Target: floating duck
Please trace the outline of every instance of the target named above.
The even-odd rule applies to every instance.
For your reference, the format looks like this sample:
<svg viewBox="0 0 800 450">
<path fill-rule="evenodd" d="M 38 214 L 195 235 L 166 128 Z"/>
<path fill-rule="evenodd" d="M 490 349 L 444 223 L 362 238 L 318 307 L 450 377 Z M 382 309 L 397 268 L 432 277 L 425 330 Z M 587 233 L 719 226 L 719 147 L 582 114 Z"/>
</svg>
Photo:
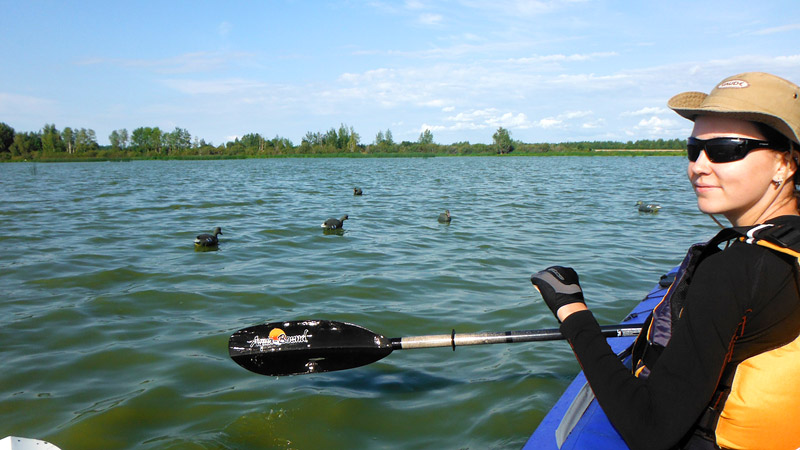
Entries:
<svg viewBox="0 0 800 450">
<path fill-rule="evenodd" d="M 638 211 L 640 212 L 653 213 L 657 213 L 661 208 L 661 206 L 657 204 L 653 203 L 649 203 L 645 204 L 645 203 L 641 201 L 637 201 L 636 205 L 638 206 Z"/>
<path fill-rule="evenodd" d="M 445 210 L 445 212 L 440 214 L 438 217 L 438 222 L 443 223 L 450 223 L 451 221 L 451 216 L 449 210 Z"/>
<path fill-rule="evenodd" d="M 330 218 L 321 224 L 321 227 L 327 230 L 334 230 L 341 229 L 344 221 L 348 219 L 348 215 L 343 215 L 340 219 Z"/>
<path fill-rule="evenodd" d="M 353 195 L 358 196 L 362 195 L 362 189 L 356 187 L 356 188 L 353 189 Z"/>
<path fill-rule="evenodd" d="M 216 227 L 213 232 L 213 234 L 202 234 L 198 235 L 194 241 L 195 246 L 200 247 L 216 247 L 219 242 L 217 236 L 223 234 L 220 227 Z"/>
</svg>

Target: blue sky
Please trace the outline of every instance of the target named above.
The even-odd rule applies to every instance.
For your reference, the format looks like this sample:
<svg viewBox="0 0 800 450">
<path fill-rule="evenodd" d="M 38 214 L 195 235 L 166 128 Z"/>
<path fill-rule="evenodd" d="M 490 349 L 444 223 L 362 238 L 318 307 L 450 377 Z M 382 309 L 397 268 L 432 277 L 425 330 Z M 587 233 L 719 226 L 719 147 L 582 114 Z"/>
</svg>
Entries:
<svg viewBox="0 0 800 450">
<path fill-rule="evenodd" d="M 768 71 L 800 84 L 800 1 L 617 1 L 611 0 L 293 1 L 14 1 L 0 0 L 0 119 L 18 131 L 35 131 L 52 122 L 59 128 L 92 128 L 103 146 L 112 130 L 152 126 L 171 132 L 176 126 L 217 145 L 248 133 L 285 137 L 298 145 L 306 132 L 324 132 L 343 124 L 353 128 L 368 145 L 379 131 L 391 130 L 394 141 L 416 141 L 423 130 L 431 129 L 436 143 L 489 142 L 499 126 L 509 130 L 513 139 L 529 142 L 682 138 L 689 134 L 691 124 L 664 107 L 670 96 L 689 89 L 707 92 L 722 78 L 745 71 Z"/>
</svg>

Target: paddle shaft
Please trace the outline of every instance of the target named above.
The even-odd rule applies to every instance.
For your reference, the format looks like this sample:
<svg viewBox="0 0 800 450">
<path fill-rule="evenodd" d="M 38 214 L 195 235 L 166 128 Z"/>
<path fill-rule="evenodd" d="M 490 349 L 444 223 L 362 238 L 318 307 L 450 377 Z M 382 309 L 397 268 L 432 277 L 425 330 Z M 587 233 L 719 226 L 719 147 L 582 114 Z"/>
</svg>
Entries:
<svg viewBox="0 0 800 450">
<path fill-rule="evenodd" d="M 415 349 L 420 348 L 453 347 L 460 346 L 527 342 L 561 340 L 565 339 L 558 329 L 541 329 L 536 330 L 472 333 L 456 334 L 454 330 L 450 335 L 435 335 L 392 338 L 390 340 L 393 350 Z M 600 327 L 605 337 L 637 337 L 641 330 L 641 325 L 606 325 Z"/>
</svg>

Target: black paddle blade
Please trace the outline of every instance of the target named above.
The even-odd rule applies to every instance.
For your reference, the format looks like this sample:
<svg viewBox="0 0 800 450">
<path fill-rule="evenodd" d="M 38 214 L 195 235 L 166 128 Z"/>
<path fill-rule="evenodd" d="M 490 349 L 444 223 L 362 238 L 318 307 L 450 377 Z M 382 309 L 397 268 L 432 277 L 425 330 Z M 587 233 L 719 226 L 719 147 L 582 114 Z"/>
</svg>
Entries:
<svg viewBox="0 0 800 450">
<path fill-rule="evenodd" d="M 235 332 L 229 339 L 229 354 L 236 363 L 248 370 L 264 375 L 277 376 L 325 372 L 354 368 L 380 360 L 393 351 L 391 340 L 376 334 L 365 328 L 349 323 L 321 320 L 277 322 L 253 326 Z"/>
</svg>

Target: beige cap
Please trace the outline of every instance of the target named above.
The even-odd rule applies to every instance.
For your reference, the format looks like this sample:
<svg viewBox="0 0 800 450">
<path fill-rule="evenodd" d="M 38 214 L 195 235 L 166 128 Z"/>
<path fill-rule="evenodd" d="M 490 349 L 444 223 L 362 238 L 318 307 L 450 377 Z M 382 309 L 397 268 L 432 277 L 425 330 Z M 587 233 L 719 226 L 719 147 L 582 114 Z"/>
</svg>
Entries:
<svg viewBox="0 0 800 450">
<path fill-rule="evenodd" d="M 669 107 L 685 118 L 692 120 L 699 115 L 722 115 L 733 118 L 763 123 L 772 127 L 796 143 L 800 145 L 800 87 L 782 78 L 762 72 L 749 72 L 726 78 L 721 82 L 708 94 L 697 92 L 685 92 L 672 97 L 668 102 Z"/>
</svg>

